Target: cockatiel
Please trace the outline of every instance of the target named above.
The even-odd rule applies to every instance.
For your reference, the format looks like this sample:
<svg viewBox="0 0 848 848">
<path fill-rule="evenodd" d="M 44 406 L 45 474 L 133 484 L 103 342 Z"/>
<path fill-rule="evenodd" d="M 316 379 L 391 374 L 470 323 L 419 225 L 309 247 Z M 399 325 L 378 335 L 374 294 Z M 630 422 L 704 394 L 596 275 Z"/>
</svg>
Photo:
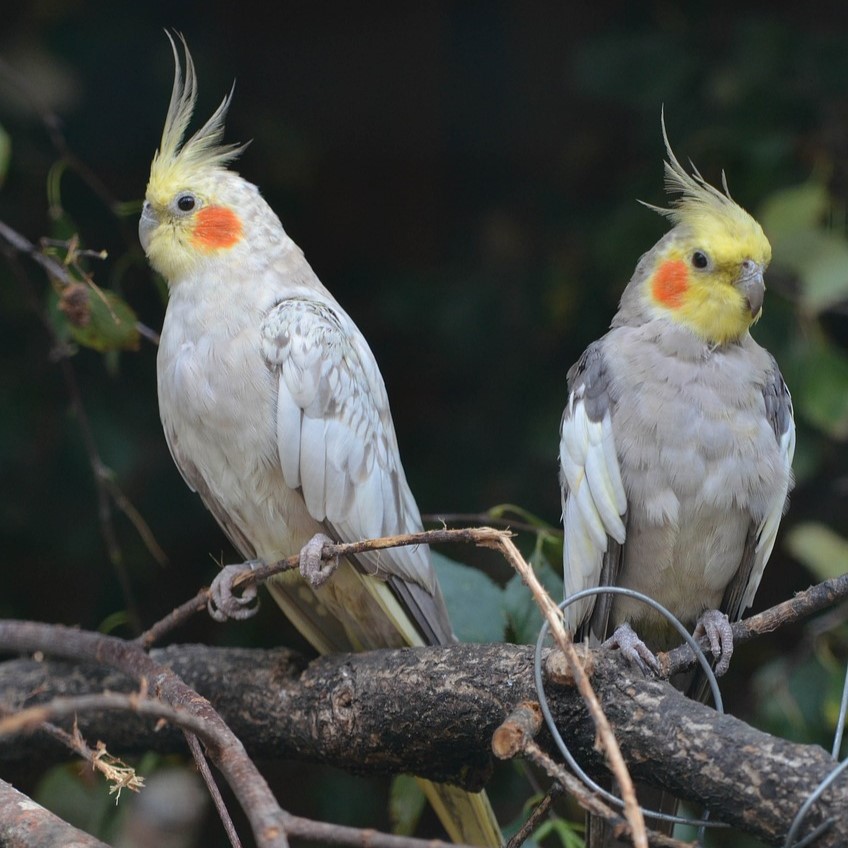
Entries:
<svg viewBox="0 0 848 848">
<path fill-rule="evenodd" d="M 670 209 L 649 207 L 670 219 L 674 227 L 639 261 L 607 334 L 589 346 L 568 374 L 569 395 L 560 430 L 560 476 L 563 506 L 565 596 L 602 584 L 628 587 L 659 600 L 687 626 L 708 634 L 719 673 L 725 671 L 733 648 L 730 626 L 753 601 L 772 549 L 791 485 L 795 434 L 791 399 L 774 358 L 753 340 L 748 329 L 760 317 L 765 289 L 763 275 L 772 251 L 759 223 L 731 199 L 725 180 L 722 192 L 707 183 L 695 168 L 690 176 L 672 153 L 663 124 L 668 160 L 665 165 L 666 189 L 676 196 Z M 623 596 L 600 596 L 571 604 L 564 614 L 577 639 L 611 643 L 642 667 L 655 664 L 654 652 L 679 642 L 674 630 L 648 606 Z M 587 840 L 591 846 L 610 843 Z"/>
<path fill-rule="evenodd" d="M 422 530 L 421 518 L 403 471 L 383 380 L 373 355 L 360 331 L 318 278 L 256 187 L 226 167 L 244 148 L 221 143 L 230 94 L 200 130 L 183 142 L 196 100 L 195 68 L 185 43 L 185 79 L 172 38 L 176 67 L 174 87 L 159 148 L 153 160 L 138 232 L 151 265 L 167 279 L 170 296 L 163 325 L 157 363 L 160 413 L 166 438 L 176 465 L 244 557 L 270 563 L 306 550 L 302 562 L 320 550 L 325 536 L 345 542 Z M 269 582 L 270 593 L 301 633 L 322 653 L 453 642 L 455 638 L 426 546 L 390 549 L 343 560 L 329 580 L 307 581 L 295 570 Z M 422 781 L 425 791 L 453 840 L 497 847 L 502 840 L 486 796 Z"/>
</svg>

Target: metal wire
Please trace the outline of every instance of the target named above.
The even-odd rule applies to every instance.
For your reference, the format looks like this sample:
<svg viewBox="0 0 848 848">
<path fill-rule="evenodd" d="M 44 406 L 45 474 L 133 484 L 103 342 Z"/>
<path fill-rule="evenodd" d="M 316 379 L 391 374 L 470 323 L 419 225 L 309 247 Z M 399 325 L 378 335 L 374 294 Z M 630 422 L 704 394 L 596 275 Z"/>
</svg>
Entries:
<svg viewBox="0 0 848 848">
<path fill-rule="evenodd" d="M 800 842 L 794 842 L 796 836 L 804 819 L 814 803 L 822 794 L 848 766 L 848 757 L 834 769 L 828 775 L 810 795 L 799 810 L 787 834 L 784 848 L 802 848 L 802 846 L 808 845 L 833 823 L 834 819 L 827 820 L 819 826 L 809 835 Z"/>
<path fill-rule="evenodd" d="M 708 681 L 717 712 L 723 713 L 723 702 L 715 674 L 699 644 L 677 618 L 660 603 L 646 595 L 625 587 L 604 586 L 583 590 L 570 596 L 558 605 L 562 611 L 580 599 L 601 594 L 614 594 L 623 595 L 647 604 L 666 618 L 692 650 Z M 537 640 L 534 658 L 534 679 L 540 706 L 547 725 L 558 748 L 571 769 L 586 786 L 620 809 L 624 807 L 623 801 L 599 785 L 579 766 L 564 741 L 556 726 L 545 695 L 541 667 L 541 650 L 549 629 L 548 621 L 544 621 Z M 646 816 L 652 819 L 698 827 L 702 832 L 704 827 L 729 827 L 723 823 L 710 821 L 707 816 L 701 819 L 694 819 L 643 809 Z"/>
<path fill-rule="evenodd" d="M 848 766 L 848 757 L 833 770 L 822 781 L 806 800 L 797 813 L 787 834 L 784 848 L 803 848 L 810 845 L 832 825 L 835 819 L 831 818 L 822 823 L 809 834 L 799 841 L 794 841 L 804 820 L 815 802 L 827 788 Z M 846 671 L 841 700 L 832 749 L 832 756 L 835 761 L 838 757 L 842 743 L 848 709 L 848 666 Z"/>
<path fill-rule="evenodd" d="M 832 750 L 832 756 L 834 760 L 838 759 L 841 747 L 846 718 L 846 713 L 848 710 L 848 666 L 846 666 L 846 671 L 841 701 Z"/>
</svg>

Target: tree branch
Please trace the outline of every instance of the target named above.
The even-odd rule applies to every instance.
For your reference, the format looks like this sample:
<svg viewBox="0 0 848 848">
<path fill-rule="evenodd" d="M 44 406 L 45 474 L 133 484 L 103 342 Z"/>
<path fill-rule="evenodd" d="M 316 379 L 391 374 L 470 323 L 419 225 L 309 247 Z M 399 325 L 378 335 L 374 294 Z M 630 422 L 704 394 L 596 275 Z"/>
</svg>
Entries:
<svg viewBox="0 0 848 848">
<path fill-rule="evenodd" d="M 69 824 L 44 808 L 0 778 L 0 809 L 3 813 L 0 817 L 0 844 L 9 848 L 29 848 L 37 845 L 46 846 L 71 845 L 75 848 L 109 848 L 106 844 Z"/>
<path fill-rule="evenodd" d="M 199 692 L 208 696 L 250 753 L 268 757 L 326 762 L 356 772 L 414 772 L 433 779 L 457 782 L 470 763 L 466 787 L 479 788 L 489 771 L 491 735 L 519 702 L 536 699 L 532 678 L 532 647 L 508 645 L 459 645 L 440 648 L 407 649 L 322 657 L 307 665 L 290 652 L 181 646 L 154 652 L 152 662 L 170 668 Z M 595 652 L 590 675 L 634 778 L 711 809 L 719 817 L 771 844 L 780 844 L 796 811 L 835 763 L 819 746 L 793 744 L 761 732 L 688 699 L 662 681 L 645 679 L 613 653 Z M 17 660 L 0 665 L 0 691 L 20 700 L 37 691 L 39 700 L 94 690 L 133 689 L 134 681 L 87 666 Z M 164 729 L 156 733 L 133 716 L 122 716 L 120 723 L 98 714 L 78 716 L 85 736 L 105 739 L 111 751 L 182 750 L 181 734 Z M 547 693 L 557 724 L 576 756 L 597 775 L 603 768 L 603 759 L 595 749 L 595 729 L 574 686 L 550 684 Z M 831 786 L 811 812 L 805 833 L 832 815 L 837 820 L 816 846 L 848 845 L 848 777 Z M 28 740 L 0 740 L 0 759 L 58 751 L 55 742 L 34 736 Z M 0 624 L 0 649 L 9 647 L 8 625 Z M 543 730 L 537 744 L 550 755 L 551 741 Z"/>
<path fill-rule="evenodd" d="M 827 580 L 797 594 L 792 598 L 749 618 L 736 622 L 732 624 L 734 645 L 738 645 L 764 634 L 773 632 L 782 627 L 808 618 L 815 613 L 848 599 L 848 572 L 838 577 Z M 694 665 L 695 658 L 688 645 L 684 644 L 668 652 L 658 654 L 662 677 L 667 678 Z M 705 637 L 700 640 L 700 647 L 709 654 L 709 640 Z"/>
<path fill-rule="evenodd" d="M 138 647 L 122 640 L 64 627 L 25 622 L 0 621 L 0 650 L 26 652 L 40 651 L 55 656 L 107 665 L 132 678 L 136 684 L 150 684 L 151 691 L 168 706 L 184 714 L 183 721 L 193 724 L 192 729 L 203 741 L 211 758 L 227 780 L 250 820 L 254 835 L 260 848 L 286 848 L 286 816 L 273 796 L 266 782 L 245 752 L 242 744 L 208 702 L 185 684 L 172 670 L 155 662 Z"/>
</svg>

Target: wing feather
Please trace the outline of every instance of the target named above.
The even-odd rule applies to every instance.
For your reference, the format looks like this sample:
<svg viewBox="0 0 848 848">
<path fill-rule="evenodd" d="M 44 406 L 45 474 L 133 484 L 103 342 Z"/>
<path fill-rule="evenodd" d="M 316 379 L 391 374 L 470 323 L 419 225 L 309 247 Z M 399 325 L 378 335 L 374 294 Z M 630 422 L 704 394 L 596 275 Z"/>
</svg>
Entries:
<svg viewBox="0 0 848 848">
<path fill-rule="evenodd" d="M 371 350 L 349 317 L 334 303 L 301 297 L 283 299 L 268 312 L 261 326 L 262 351 L 268 364 L 277 377 L 277 447 L 286 485 L 301 492 L 309 514 L 327 528 L 328 533 L 343 542 L 420 530 L 422 526 L 418 509 L 403 473 L 385 388 Z M 429 639 L 436 633 L 441 641 L 451 641 L 452 634 L 426 546 L 393 549 L 357 556 L 356 563 L 365 573 L 392 580 L 387 584 L 403 603 L 413 596 L 417 599 L 410 612 Z M 399 580 L 418 586 L 422 590 L 398 591 Z"/>
<path fill-rule="evenodd" d="M 608 554 L 612 548 L 618 552 L 626 537 L 625 520 L 627 501 L 615 446 L 611 401 L 605 364 L 600 343 L 590 346 L 569 374 L 570 393 L 560 428 L 560 470 L 565 537 L 563 554 L 566 597 L 586 588 L 598 586 L 602 579 L 614 581 L 616 574 L 609 574 Z M 569 625 L 575 628 L 587 619 L 596 605 L 588 600 L 569 607 L 565 614 Z"/>
<path fill-rule="evenodd" d="M 779 461 L 782 465 L 783 475 L 783 484 L 777 487 L 762 519 L 757 526 L 752 526 L 737 574 L 727 589 L 722 604 L 722 609 L 732 621 L 738 620 L 747 608 L 752 605 L 766 566 L 773 551 L 780 522 L 788 504 L 788 496 L 793 484 L 792 466 L 796 440 L 794 419 L 791 396 L 776 363 L 772 358 L 772 370 L 763 389 L 765 413 L 779 446 Z"/>
<path fill-rule="evenodd" d="M 773 551 L 779 526 L 788 505 L 788 496 L 793 484 L 792 466 L 796 442 L 796 434 L 791 396 L 774 359 L 773 370 L 764 392 L 766 414 L 778 441 L 780 458 L 785 473 L 783 485 L 776 490 L 766 513 L 757 530 L 757 542 L 754 555 L 754 564 L 736 616 L 740 618 L 743 611 L 752 605 L 766 565 Z"/>
</svg>

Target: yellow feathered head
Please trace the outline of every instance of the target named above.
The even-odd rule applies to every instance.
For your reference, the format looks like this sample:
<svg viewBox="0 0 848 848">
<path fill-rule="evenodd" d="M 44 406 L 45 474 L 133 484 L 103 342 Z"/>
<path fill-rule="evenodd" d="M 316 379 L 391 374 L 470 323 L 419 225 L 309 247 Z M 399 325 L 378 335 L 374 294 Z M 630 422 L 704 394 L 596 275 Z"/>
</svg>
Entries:
<svg viewBox="0 0 848 848">
<path fill-rule="evenodd" d="M 692 174 L 687 173 L 673 152 L 668 138 L 663 115 L 661 115 L 662 134 L 668 158 L 664 164 L 666 193 L 677 196 L 671 200 L 671 208 L 666 208 L 647 203 L 642 204 L 669 219 L 676 225 L 683 225 L 713 243 L 720 255 L 729 253 L 733 256 L 743 253 L 761 263 L 767 265 L 771 258 L 771 247 L 759 223 L 731 198 L 725 174 L 722 170 L 722 191 L 716 188 L 706 181 L 695 166 L 691 162 Z"/>
<path fill-rule="evenodd" d="M 245 234 L 243 210 L 238 206 L 246 200 L 258 203 L 256 190 L 225 166 L 243 150 L 245 145 L 222 143 L 224 121 L 232 96 L 232 90 L 204 125 L 187 140 L 183 142 L 195 105 L 197 88 L 194 64 L 184 39 L 180 36 L 185 52 L 185 78 L 182 71 L 176 43 L 169 33 L 175 60 L 175 78 L 160 145 L 153 159 L 139 226 L 140 241 L 152 265 L 173 285 L 211 257 L 220 257 L 242 242 Z"/>
<path fill-rule="evenodd" d="M 662 132 L 668 158 L 664 165 L 666 191 L 674 197 L 669 208 L 643 204 L 673 221 L 674 228 L 646 257 L 650 272 L 638 281 L 639 301 L 648 305 L 648 314 L 663 317 L 685 326 L 711 344 L 723 344 L 741 339 L 760 314 L 765 290 L 763 273 L 771 258 L 771 247 L 758 222 L 731 198 L 723 172 L 722 191 L 710 185 L 693 165 L 691 174 L 686 171 L 672 151 L 663 119 Z M 630 296 L 622 299 L 622 308 L 632 303 Z"/>
<path fill-rule="evenodd" d="M 225 118 L 232 98 L 233 90 L 228 94 L 205 124 L 183 143 L 196 103 L 197 87 L 194 63 L 184 38 L 178 34 L 184 48 L 185 60 L 185 74 L 184 78 L 176 43 L 172 36 L 166 32 L 171 43 L 175 61 L 175 75 L 171 98 L 159 147 L 152 161 L 148 190 L 157 194 L 168 195 L 181 183 L 191 182 L 213 169 L 222 169 L 243 151 L 247 144 L 222 144 Z"/>
</svg>

